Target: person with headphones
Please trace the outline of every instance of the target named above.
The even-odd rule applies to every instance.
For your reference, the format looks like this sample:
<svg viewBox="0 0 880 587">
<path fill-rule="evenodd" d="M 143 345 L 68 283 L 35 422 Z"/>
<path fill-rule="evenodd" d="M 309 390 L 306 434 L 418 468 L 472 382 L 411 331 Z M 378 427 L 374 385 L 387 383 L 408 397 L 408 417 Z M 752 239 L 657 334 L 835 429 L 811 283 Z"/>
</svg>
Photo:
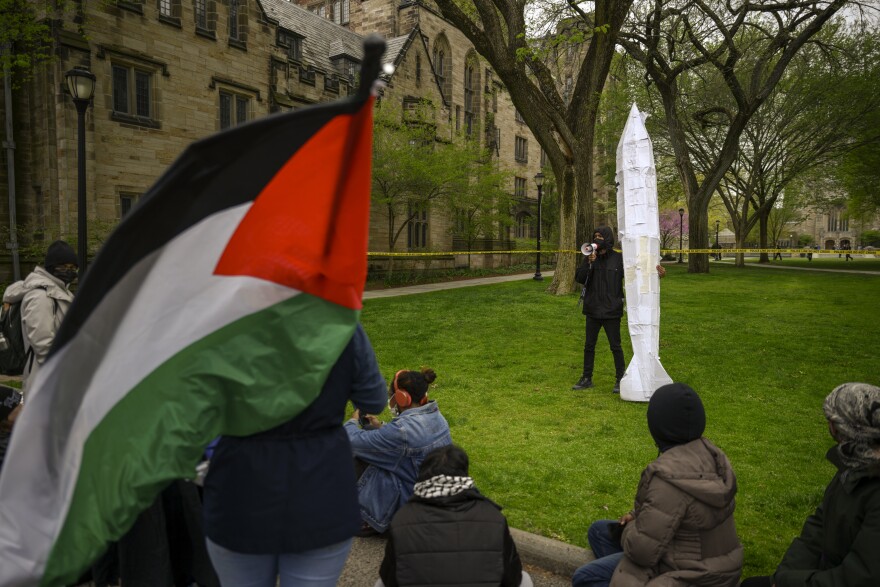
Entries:
<svg viewBox="0 0 880 587">
<path fill-rule="evenodd" d="M 357 409 L 344 426 L 351 443 L 354 457 L 366 465 L 357 483 L 362 525 L 361 536 L 385 533 L 394 515 L 411 497 L 421 463 L 429 452 L 439 447 L 452 444 L 449 426 L 435 401 L 428 399 L 428 387 L 436 378 L 435 372 L 427 367 L 419 371 L 399 370 L 389 386 L 389 408 L 394 416 L 390 422 L 384 423 L 374 416 L 368 414 L 363 418 L 370 424 L 362 428 L 358 424 L 360 414 Z"/>
</svg>

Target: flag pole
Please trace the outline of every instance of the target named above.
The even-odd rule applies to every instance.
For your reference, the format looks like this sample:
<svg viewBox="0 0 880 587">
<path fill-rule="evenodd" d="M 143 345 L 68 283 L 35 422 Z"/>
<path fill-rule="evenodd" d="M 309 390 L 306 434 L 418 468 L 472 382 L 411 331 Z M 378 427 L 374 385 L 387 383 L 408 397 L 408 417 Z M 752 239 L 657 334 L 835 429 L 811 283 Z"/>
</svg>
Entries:
<svg viewBox="0 0 880 587">
<path fill-rule="evenodd" d="M 367 106 L 372 107 L 371 97 L 373 84 L 378 78 L 381 68 L 381 59 L 386 47 L 386 43 L 380 35 L 373 33 L 366 37 L 364 41 L 364 50 L 358 91 L 356 95 L 356 100 L 362 102 L 349 131 L 343 153 L 343 161 L 351 160 L 357 145 L 357 141 L 363 130 L 363 126 L 367 120 L 373 120 L 364 115 L 364 110 Z M 336 227 L 335 220 L 338 214 L 345 191 L 345 185 L 349 179 L 347 167 L 342 164 L 337 179 L 329 219 L 329 225 L 325 242 L 323 255 L 326 260 L 331 254 L 331 250 L 335 235 Z"/>
</svg>

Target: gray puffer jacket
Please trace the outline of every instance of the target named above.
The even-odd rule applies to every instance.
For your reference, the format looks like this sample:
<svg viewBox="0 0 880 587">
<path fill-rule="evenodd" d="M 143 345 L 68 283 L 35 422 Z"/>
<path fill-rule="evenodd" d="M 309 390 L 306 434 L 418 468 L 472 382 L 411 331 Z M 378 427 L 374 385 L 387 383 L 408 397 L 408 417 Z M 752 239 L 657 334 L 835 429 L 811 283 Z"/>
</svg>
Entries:
<svg viewBox="0 0 880 587">
<path fill-rule="evenodd" d="M 733 517 L 737 487 L 735 476 L 726 455 L 706 438 L 699 439 L 670 448 L 664 452 L 643 471 L 635 500 L 634 519 L 624 527 L 622 542 L 625 555 L 612 578 L 611 587 L 671 587 L 675 586 L 730 587 L 737 585 L 742 570 L 743 552 L 737 536 Z"/>
<path fill-rule="evenodd" d="M 26 389 L 30 375 L 36 365 L 41 365 L 46 359 L 50 348 L 61 323 L 73 300 L 73 295 L 64 283 L 41 266 L 37 266 L 25 279 L 9 286 L 4 293 L 3 303 L 14 303 L 21 302 L 22 330 L 26 351 L 33 348 L 35 365 L 26 364 L 23 375 Z"/>
</svg>

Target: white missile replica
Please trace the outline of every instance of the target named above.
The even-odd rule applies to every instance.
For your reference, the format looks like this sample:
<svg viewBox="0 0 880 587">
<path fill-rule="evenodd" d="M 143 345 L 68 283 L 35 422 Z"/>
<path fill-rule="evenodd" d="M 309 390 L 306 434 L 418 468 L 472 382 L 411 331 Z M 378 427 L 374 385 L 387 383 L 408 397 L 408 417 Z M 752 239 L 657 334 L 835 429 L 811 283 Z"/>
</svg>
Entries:
<svg viewBox="0 0 880 587">
<path fill-rule="evenodd" d="M 659 216 L 655 167 L 652 143 L 645 126 L 643 116 L 634 103 L 617 148 L 617 185 L 618 235 L 623 257 L 628 324 L 633 350 L 633 357 L 620 384 L 620 393 L 623 400 L 646 402 L 658 387 L 673 382 L 659 361 L 660 308 L 659 303 L 659 277 L 656 267 L 660 260 Z"/>
</svg>

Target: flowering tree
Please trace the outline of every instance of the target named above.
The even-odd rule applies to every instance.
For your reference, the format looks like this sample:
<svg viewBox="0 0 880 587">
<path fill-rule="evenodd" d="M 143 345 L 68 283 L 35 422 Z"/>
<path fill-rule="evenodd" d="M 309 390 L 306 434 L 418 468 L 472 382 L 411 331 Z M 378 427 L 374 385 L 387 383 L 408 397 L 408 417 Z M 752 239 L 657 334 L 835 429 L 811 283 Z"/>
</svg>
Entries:
<svg viewBox="0 0 880 587">
<path fill-rule="evenodd" d="M 682 218 L 676 208 L 671 210 L 664 210 L 660 212 L 659 219 L 659 228 L 661 249 L 673 249 L 677 247 L 676 237 L 680 238 L 680 231 L 687 228 L 689 220 L 687 211 Z"/>
</svg>

